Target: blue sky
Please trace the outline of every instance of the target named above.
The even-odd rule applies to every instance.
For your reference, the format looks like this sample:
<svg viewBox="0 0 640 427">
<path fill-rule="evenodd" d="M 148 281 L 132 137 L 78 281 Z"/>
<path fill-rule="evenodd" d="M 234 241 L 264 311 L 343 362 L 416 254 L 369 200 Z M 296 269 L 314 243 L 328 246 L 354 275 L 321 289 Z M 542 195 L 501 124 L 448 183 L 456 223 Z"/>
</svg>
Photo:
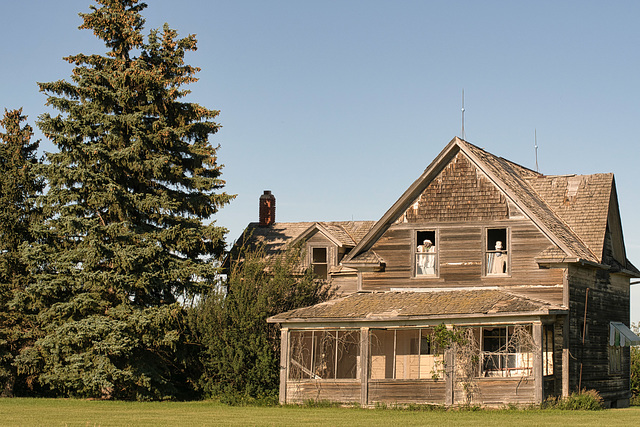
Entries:
<svg viewBox="0 0 640 427">
<path fill-rule="evenodd" d="M 465 91 L 465 139 L 491 152 L 535 169 L 534 132 L 537 132 L 539 169 L 546 174 L 614 172 L 616 180 L 628 258 L 640 267 L 640 233 L 637 160 L 640 153 L 638 137 L 640 55 L 639 2 L 631 1 L 428 1 L 326 0 L 320 1 L 150 0 L 144 13 L 147 31 L 167 22 L 182 35 L 197 34 L 199 48 L 186 61 L 203 69 L 189 99 L 220 111 L 219 122 L 224 126 L 211 142 L 221 145 L 219 153 L 229 191 L 238 197 L 215 217 L 217 223 L 230 229 L 229 242 L 237 238 L 246 224 L 258 218 L 258 198 L 264 189 L 272 189 L 277 199 L 277 221 L 378 220 L 461 128 L 461 91 Z M 23 108 L 33 126 L 38 115 L 47 110 L 35 82 L 70 78 L 71 68 L 61 57 L 77 53 L 105 53 L 105 49 L 88 30 L 79 30 L 78 12 L 89 12 L 90 0 L 26 0 L 2 2 L 0 18 L 0 59 L 0 108 Z M 640 322 L 640 284 L 632 289 L 632 322 Z M 55 147 L 43 140 L 42 150 L 53 151 Z"/>
</svg>

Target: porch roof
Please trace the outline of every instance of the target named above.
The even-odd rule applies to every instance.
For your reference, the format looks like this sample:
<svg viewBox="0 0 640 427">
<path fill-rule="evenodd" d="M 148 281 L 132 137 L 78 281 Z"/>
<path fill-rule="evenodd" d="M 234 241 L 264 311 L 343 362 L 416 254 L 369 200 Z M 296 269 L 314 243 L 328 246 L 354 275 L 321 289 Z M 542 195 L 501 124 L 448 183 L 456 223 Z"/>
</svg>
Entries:
<svg viewBox="0 0 640 427">
<path fill-rule="evenodd" d="M 356 321 L 393 320 L 449 316 L 456 317 L 474 315 L 503 315 L 511 313 L 515 315 L 539 314 L 549 314 L 553 311 L 563 310 L 562 307 L 520 296 L 502 290 L 490 289 L 472 290 L 422 291 L 394 291 L 374 293 L 356 293 L 312 306 L 297 309 L 278 314 L 267 319 L 271 323 L 306 322 Z"/>
</svg>

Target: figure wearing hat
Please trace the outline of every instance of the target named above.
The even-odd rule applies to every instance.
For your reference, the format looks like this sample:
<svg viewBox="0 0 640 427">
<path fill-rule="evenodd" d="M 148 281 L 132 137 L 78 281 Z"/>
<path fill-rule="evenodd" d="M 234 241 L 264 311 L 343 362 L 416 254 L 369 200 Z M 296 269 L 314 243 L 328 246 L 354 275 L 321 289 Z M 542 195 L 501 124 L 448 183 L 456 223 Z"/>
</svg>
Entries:
<svg viewBox="0 0 640 427">
<path fill-rule="evenodd" d="M 435 247 L 431 240 L 425 239 L 422 244 L 417 246 L 417 252 L 419 253 L 417 261 L 417 266 L 418 268 L 417 275 L 435 275 Z"/>
</svg>

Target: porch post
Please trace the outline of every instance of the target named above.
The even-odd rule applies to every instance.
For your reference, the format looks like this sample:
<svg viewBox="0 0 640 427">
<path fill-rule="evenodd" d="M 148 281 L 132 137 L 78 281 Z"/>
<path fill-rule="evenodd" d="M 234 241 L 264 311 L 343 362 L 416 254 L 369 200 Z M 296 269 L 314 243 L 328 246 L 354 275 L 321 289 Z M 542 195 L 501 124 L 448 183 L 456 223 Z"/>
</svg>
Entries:
<svg viewBox="0 0 640 427">
<path fill-rule="evenodd" d="M 543 329 L 542 325 L 539 321 L 533 324 L 532 332 L 535 345 L 535 349 L 533 361 L 534 389 L 534 402 L 538 404 L 542 403 L 543 397 L 543 390 L 544 386 L 543 379 L 543 359 L 542 355 Z"/>
<path fill-rule="evenodd" d="M 570 326 L 569 315 L 566 315 L 564 321 L 562 332 L 563 345 L 562 354 L 562 397 L 565 398 L 569 397 L 570 383 L 570 341 L 569 330 Z"/>
<path fill-rule="evenodd" d="M 368 406 L 368 402 L 369 366 L 369 327 L 361 327 L 360 330 L 361 335 L 360 344 L 360 368 L 361 390 L 361 396 L 360 403 L 362 407 Z"/>
<path fill-rule="evenodd" d="M 455 403 L 454 392 L 455 359 L 453 350 L 450 348 L 444 351 L 445 384 L 445 405 L 450 406 Z"/>
<path fill-rule="evenodd" d="M 288 374 L 289 358 L 289 332 L 288 328 L 281 328 L 281 337 L 280 374 L 279 397 L 279 404 L 286 404 L 286 395 Z"/>
<path fill-rule="evenodd" d="M 562 340 L 563 344 L 562 349 L 562 370 L 561 374 L 562 392 L 562 398 L 566 398 L 569 397 L 570 383 L 570 322 L 571 311 L 569 314 L 565 315 L 562 330 Z M 569 274 L 569 268 L 565 266 L 563 276 L 563 306 L 570 309 L 570 297 Z"/>
</svg>

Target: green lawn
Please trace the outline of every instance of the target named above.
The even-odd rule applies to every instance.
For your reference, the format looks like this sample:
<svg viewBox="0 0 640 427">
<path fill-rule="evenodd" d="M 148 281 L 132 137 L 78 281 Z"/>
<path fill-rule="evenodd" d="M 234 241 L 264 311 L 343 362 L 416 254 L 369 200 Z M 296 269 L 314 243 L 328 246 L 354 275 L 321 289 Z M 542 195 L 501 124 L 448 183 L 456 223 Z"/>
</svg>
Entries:
<svg viewBox="0 0 640 427">
<path fill-rule="evenodd" d="M 589 412 L 585 411 L 531 410 L 522 411 L 512 410 L 460 411 L 436 412 L 346 408 L 266 407 L 229 407 L 215 402 L 151 403 L 99 401 L 57 399 L 0 399 L 0 425 L 5 426 L 203 426 L 211 425 L 249 426 L 313 426 L 317 425 L 338 426 L 375 426 L 400 427 L 429 425 L 446 426 L 476 426 L 483 425 L 518 426 L 565 426 L 569 425 L 592 426 L 640 426 L 640 407 Z"/>
</svg>

